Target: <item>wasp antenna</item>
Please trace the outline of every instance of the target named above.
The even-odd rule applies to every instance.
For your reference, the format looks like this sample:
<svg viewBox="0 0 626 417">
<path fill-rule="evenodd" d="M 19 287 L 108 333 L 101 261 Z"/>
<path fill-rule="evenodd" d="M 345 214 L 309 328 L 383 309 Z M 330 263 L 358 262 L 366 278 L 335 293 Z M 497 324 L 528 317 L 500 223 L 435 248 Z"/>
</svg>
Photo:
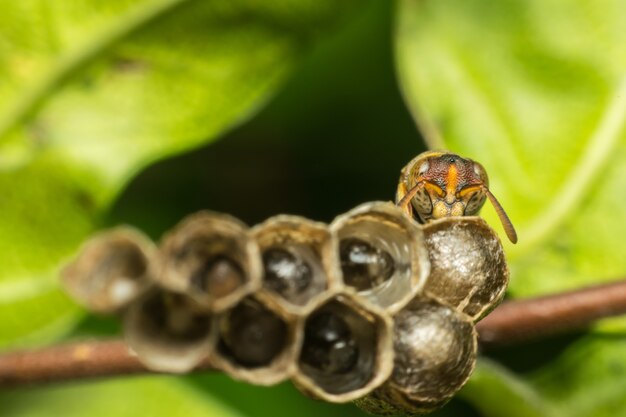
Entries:
<svg viewBox="0 0 626 417">
<path fill-rule="evenodd" d="M 495 210 L 501 222 L 507 236 L 512 243 L 517 243 L 517 234 L 513 225 L 505 211 L 494 195 L 490 192 L 488 188 L 483 183 L 482 187 L 481 187 L 489 199 Z"/>
<path fill-rule="evenodd" d="M 406 211 L 407 211 L 407 207 L 410 201 L 416 194 L 420 189 L 424 187 L 425 183 L 425 181 L 421 180 L 423 181 L 419 181 L 416 185 L 409 189 L 405 195 L 398 201 L 396 205 L 402 209 Z"/>
</svg>

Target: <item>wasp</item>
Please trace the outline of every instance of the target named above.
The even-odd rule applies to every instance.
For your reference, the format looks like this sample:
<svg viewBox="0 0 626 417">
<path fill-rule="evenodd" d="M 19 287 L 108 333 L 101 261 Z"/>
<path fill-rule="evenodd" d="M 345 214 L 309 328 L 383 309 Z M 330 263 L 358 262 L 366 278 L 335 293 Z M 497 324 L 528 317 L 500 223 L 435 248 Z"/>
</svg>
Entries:
<svg viewBox="0 0 626 417">
<path fill-rule="evenodd" d="M 410 216 L 423 223 L 444 217 L 476 215 L 488 199 L 494 207 L 506 233 L 511 242 L 517 243 L 517 234 L 512 223 L 503 208 L 488 187 L 488 176 L 483 166 L 478 162 L 465 158 L 453 153 L 437 151 L 428 151 L 419 155 L 412 160 L 402 169 L 396 194 L 396 204 L 400 207 Z"/>
</svg>

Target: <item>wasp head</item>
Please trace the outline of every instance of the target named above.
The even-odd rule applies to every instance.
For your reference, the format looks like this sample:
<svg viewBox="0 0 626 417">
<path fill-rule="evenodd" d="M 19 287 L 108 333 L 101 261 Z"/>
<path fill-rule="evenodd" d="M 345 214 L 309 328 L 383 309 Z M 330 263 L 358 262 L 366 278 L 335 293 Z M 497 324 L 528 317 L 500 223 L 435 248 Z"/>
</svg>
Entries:
<svg viewBox="0 0 626 417">
<path fill-rule="evenodd" d="M 422 154 L 412 160 L 402 171 L 396 197 L 396 203 L 410 215 L 423 223 L 433 219 L 456 216 L 468 216 L 477 214 L 488 197 L 494 206 L 499 217 L 510 240 L 515 243 L 517 239 L 515 231 L 508 217 L 501 206 L 488 188 L 488 176 L 482 165 L 470 159 L 464 158 L 454 153 L 430 151 Z"/>
</svg>

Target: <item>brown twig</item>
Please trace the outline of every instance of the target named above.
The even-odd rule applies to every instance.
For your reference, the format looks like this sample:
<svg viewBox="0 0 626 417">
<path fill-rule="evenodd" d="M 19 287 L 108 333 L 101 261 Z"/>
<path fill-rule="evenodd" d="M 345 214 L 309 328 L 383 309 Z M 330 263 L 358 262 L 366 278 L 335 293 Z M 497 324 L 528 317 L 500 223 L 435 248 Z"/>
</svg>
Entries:
<svg viewBox="0 0 626 417">
<path fill-rule="evenodd" d="M 513 343 L 517 343 L 585 327 L 597 319 L 626 313 L 626 280 L 543 297 L 506 302 L 477 325 L 482 345 L 488 347 Z M 122 341 L 88 341 L 84 342 L 49 347 L 38 350 L 5 353 L 0 355 L 0 388 L 8 388 L 20 386 L 109 376 L 124 375 L 150 372 L 129 352 Z M 202 370 L 210 369 L 210 363 L 204 363 L 197 369 Z"/>
<path fill-rule="evenodd" d="M 626 313 L 626 280 L 619 281 L 541 297 L 517 300 L 505 302 L 477 325 L 481 343 L 484 346 L 513 344 L 584 328 L 599 319 Z"/>
<path fill-rule="evenodd" d="M 152 372 L 142 365 L 136 357 L 129 352 L 125 344 L 120 340 L 93 340 L 89 341 L 53 346 L 36 350 L 11 352 L 0 354 L 0 388 L 49 383 L 91 378 L 144 373 Z M 208 362 L 198 366 L 198 370 L 210 369 Z"/>
<path fill-rule="evenodd" d="M 39 350 L 11 352 L 0 355 L 0 386 L 4 387 L 35 383 L 42 383 L 84 378 L 92 376 L 107 376 L 138 373 L 147 371 L 136 358 L 130 355 L 123 342 L 119 341 L 92 341 L 86 342 L 48 347 Z"/>
</svg>

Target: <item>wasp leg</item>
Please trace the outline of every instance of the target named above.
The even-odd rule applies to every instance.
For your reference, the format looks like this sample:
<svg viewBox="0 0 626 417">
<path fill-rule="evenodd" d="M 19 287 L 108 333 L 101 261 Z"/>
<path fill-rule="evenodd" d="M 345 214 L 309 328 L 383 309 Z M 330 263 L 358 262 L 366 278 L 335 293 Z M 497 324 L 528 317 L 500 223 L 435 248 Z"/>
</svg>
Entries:
<svg viewBox="0 0 626 417">
<path fill-rule="evenodd" d="M 395 202 L 396 200 L 396 205 L 403 209 L 403 210 L 409 217 L 413 218 L 413 209 L 412 205 L 408 204 L 405 204 L 404 207 L 400 205 L 400 203 L 406 195 L 407 193 L 407 188 L 404 182 L 403 181 L 399 182 L 399 183 L 397 188 Z"/>
<path fill-rule="evenodd" d="M 406 186 L 403 184 L 400 185 L 398 189 L 398 196 L 400 193 L 400 187 L 404 186 L 405 191 L 399 201 L 395 204 L 402 209 L 413 218 L 413 211 L 412 207 L 410 203 L 412 198 L 416 195 L 418 191 L 422 189 L 425 185 L 425 181 L 420 181 L 410 189 L 406 191 Z"/>
</svg>

